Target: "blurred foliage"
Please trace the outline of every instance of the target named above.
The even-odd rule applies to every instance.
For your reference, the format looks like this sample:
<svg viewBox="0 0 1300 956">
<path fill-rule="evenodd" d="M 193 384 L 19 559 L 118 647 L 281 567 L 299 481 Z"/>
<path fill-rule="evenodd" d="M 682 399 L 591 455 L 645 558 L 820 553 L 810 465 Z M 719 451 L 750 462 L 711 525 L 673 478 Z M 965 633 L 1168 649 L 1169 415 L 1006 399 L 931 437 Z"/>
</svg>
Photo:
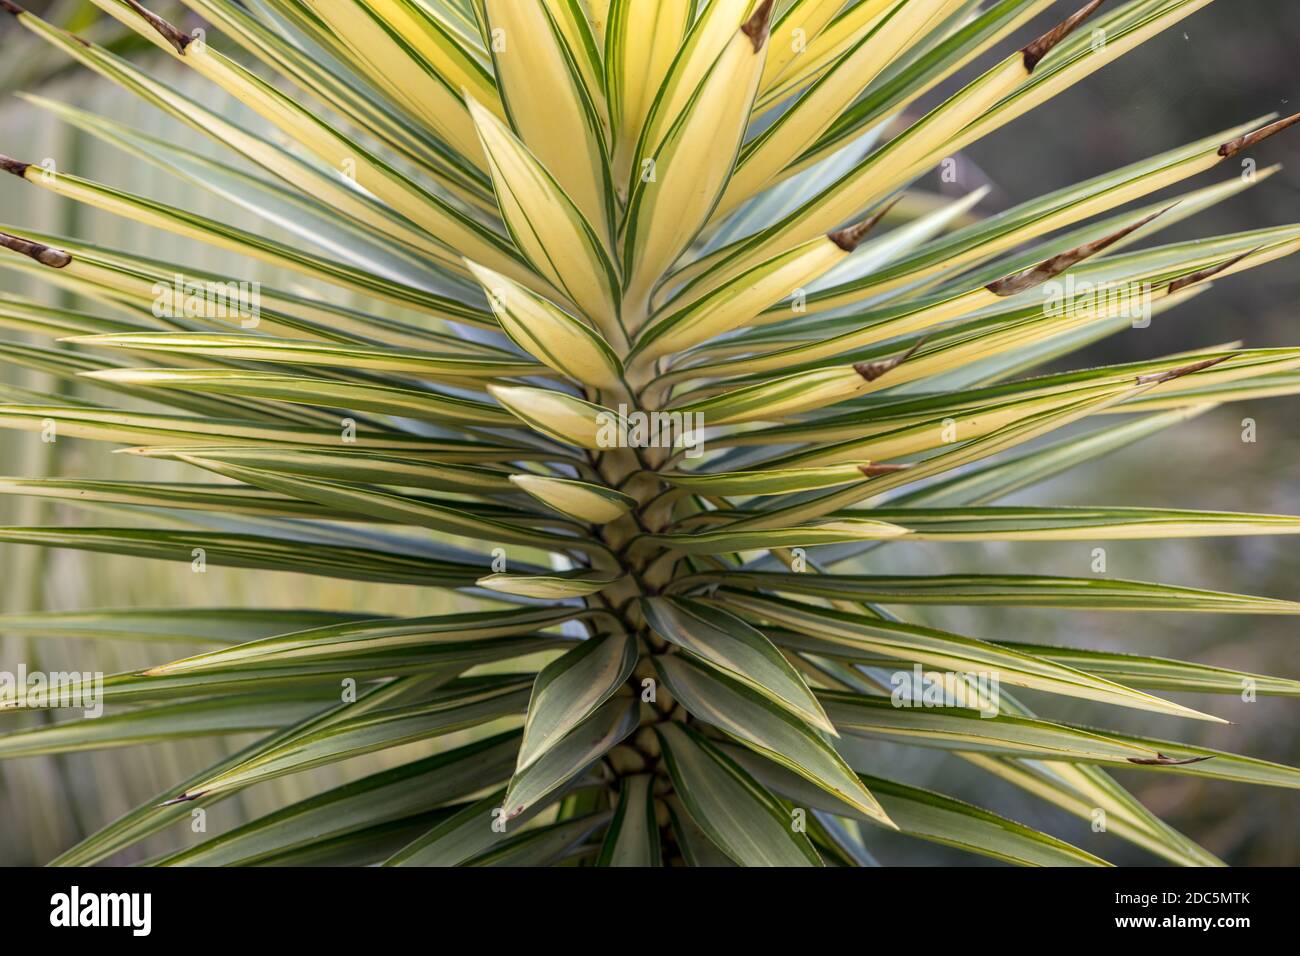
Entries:
<svg viewBox="0 0 1300 956">
<path fill-rule="evenodd" d="M 361 610 L 400 615 L 438 614 L 460 597 L 445 592 L 213 566 L 197 575 L 185 564 L 0 545 L 0 612 L 127 607 L 251 606 Z M 45 758 L 24 758 L 0 763 L 0 864 L 39 865 L 154 794 L 262 736 L 248 735 Z M 100 146 L 41 111 L 7 95 L 0 103 L 0 141 L 8 150 L 38 157 L 57 157 L 61 168 L 78 168 L 96 178 L 284 239 L 291 237 L 193 187 L 161 177 L 117 151 Z M 0 219 L 56 232 L 81 234 L 146 255 L 174 258 L 233 275 L 247 273 L 249 261 L 60 200 L 6 177 L 0 183 Z M 41 46 L 24 39 L 0 39 L 41 82 L 42 95 L 124 121 L 152 135 L 171 137 L 208 156 L 219 153 L 208 140 L 187 129 L 179 130 L 165 116 L 83 71 L 55 76 Z M 27 476 L 94 473 L 107 477 L 160 477 L 159 469 L 113 453 L 113 445 L 72 439 L 44 444 L 38 434 L 4 430 L 0 435 L 0 473 Z M 208 833 L 216 833 L 323 789 L 435 751 L 437 743 L 404 748 L 257 786 L 208 810 Z M 97 670 L 106 673 L 138 669 L 202 649 L 172 644 L 149 646 L 68 639 L 50 654 L 51 642 L 30 642 L 0 634 L 0 669 L 14 671 L 20 660 L 31 670 Z M 93 523 L 107 513 L 7 495 L 0 503 L 0 525 Z M 113 862 L 136 862 L 203 837 L 182 827 L 156 836 Z M 0 273 L 0 288 L 56 305 L 87 306 L 6 270 Z M 0 382 L 53 392 L 56 386 L 48 375 L 0 370 Z M 182 90 L 196 92 L 204 87 L 193 75 L 159 59 L 158 74 Z M 0 730 L 11 730 L 50 717 L 45 713 L 0 715 Z M 258 265 L 258 275 L 294 288 L 303 280 Z M 232 113 L 241 109 L 235 102 L 216 103 L 209 97 L 208 104 Z M 88 398 L 104 398 L 89 385 L 80 387 Z M 107 524 L 131 517 L 119 510 Z"/>
<path fill-rule="evenodd" d="M 65 74 L 77 72 L 77 66 L 53 50 L 39 48 L 9 17 L 0 20 L 0 47 L 11 51 L 0 63 L 0 91 L 30 88 Z M 39 14 L 50 22 L 99 44 L 115 53 L 126 55 L 148 49 L 148 42 L 111 19 L 103 17 L 90 0 L 39 0 L 25 4 L 27 8 Z M 178 5 L 171 3 L 158 4 L 159 10 L 177 12 Z"/>
<path fill-rule="evenodd" d="M 1076 181 L 1238 121 L 1247 112 L 1290 114 L 1300 107 L 1300 4 L 1290 0 L 1217 3 L 1113 65 L 959 157 L 959 182 L 935 187 L 961 193 L 983 184 L 994 187 L 980 211 L 998 211 L 1067 181 Z M 1296 513 L 1300 502 L 1300 398 L 1280 398 L 1226 407 L 1013 499 L 1018 503 L 1099 503 Z M 971 635 L 1171 656 L 1262 673 L 1300 677 L 1295 625 L 1290 619 L 1150 614 L 1119 615 L 937 608 L 928 620 Z M 1146 329 L 1130 329 L 1071 356 L 1062 368 L 1138 360 L 1238 339 L 1253 347 L 1277 346 L 1292 340 L 1300 318 L 1300 267 L 1282 260 L 1191 301 Z M 1116 777 L 1154 812 L 1232 865 L 1294 865 L 1300 862 L 1300 816 L 1292 793 L 1121 771 Z M 1293 540 L 1237 539 L 1106 543 L 1109 575 L 1292 598 L 1300 594 L 1300 544 Z M 1180 702 L 1209 709 L 1235 723 L 1227 728 L 1197 726 L 1191 736 L 1196 742 L 1290 764 L 1300 761 L 1300 701 L 1261 698 L 1257 703 L 1180 694 Z M 1267 190 L 1249 191 L 1169 229 L 1170 241 L 1295 221 L 1300 214 L 1300 143 L 1280 138 L 1254 158 L 1260 167 L 1283 163 Z M 1012 572 L 1089 574 L 1093 544 L 994 545 L 942 547 L 919 544 L 898 551 L 913 563 L 887 573 L 968 569 L 984 562 Z M 1102 836 L 988 775 L 973 773 L 950 762 L 917 769 L 920 780 L 977 803 L 1007 807 L 1009 816 L 1097 852 Z M 1159 737 L 1177 733 L 1169 719 L 1128 713 L 1114 727 Z M 1151 863 L 1143 852 L 1107 841 L 1107 857 L 1127 866 Z M 1101 721 L 1100 710 L 1073 703 L 1062 718 Z M 1241 442 L 1243 418 L 1257 421 L 1258 442 Z M 928 848 L 935 862 L 968 863 L 969 858 Z"/>
</svg>

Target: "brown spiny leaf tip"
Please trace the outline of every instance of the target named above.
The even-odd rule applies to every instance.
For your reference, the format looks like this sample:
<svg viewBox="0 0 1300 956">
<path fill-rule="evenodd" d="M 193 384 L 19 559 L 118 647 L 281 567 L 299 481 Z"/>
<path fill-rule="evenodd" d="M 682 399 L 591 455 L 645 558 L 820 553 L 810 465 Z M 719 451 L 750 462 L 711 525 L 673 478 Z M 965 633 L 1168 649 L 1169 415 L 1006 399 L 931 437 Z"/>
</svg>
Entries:
<svg viewBox="0 0 1300 956">
<path fill-rule="evenodd" d="M 1131 234 L 1172 209 L 1173 205 L 1141 219 L 1103 238 L 1087 243 L 1048 259 L 1023 271 L 1007 276 L 988 284 L 985 288 L 997 296 L 1008 297 L 1021 293 L 1051 279 L 1084 260 L 1100 252 Z"/>
<path fill-rule="evenodd" d="M 1300 112 L 1292 116 L 1280 120 L 1223 144 L 1218 151 L 1219 155 L 1226 158 L 1230 158 L 1268 138 L 1300 122 Z"/>
<path fill-rule="evenodd" d="M 910 464 L 871 464 L 859 466 L 858 470 L 865 476 L 869 478 L 892 473 L 908 469 L 914 466 Z"/>
<path fill-rule="evenodd" d="M 840 248 L 846 252 L 850 253 L 854 251 L 865 237 L 901 199 L 901 196 L 889 202 L 868 218 L 858 223 L 827 234 L 828 238 Z"/>
<path fill-rule="evenodd" d="M 126 0 L 127 4 L 149 23 L 180 55 L 184 55 L 186 46 L 190 43 L 192 38 L 188 35 L 182 32 L 168 21 L 142 6 L 137 0 Z"/>
<path fill-rule="evenodd" d="M 1212 759 L 1212 755 L 1207 755 L 1184 758 L 1175 758 L 1159 753 L 1153 758 L 1128 758 L 1129 762 L 1140 765 L 1173 766 L 1186 765 Z"/>
<path fill-rule="evenodd" d="M 1167 289 L 1168 294 L 1173 294 L 1181 290 L 1210 278 L 1229 269 L 1245 259 L 1259 252 L 1262 247 L 1260 247 L 1241 254 L 1227 261 L 1198 271 L 1171 282 Z"/>
<path fill-rule="evenodd" d="M 157 805 L 160 808 L 196 800 L 204 794 L 200 793 L 191 794 L 184 793 L 176 797 L 167 800 Z"/>
<path fill-rule="evenodd" d="M 1227 360 L 1231 356 L 1220 356 L 1215 358 L 1169 370 L 1162 372 L 1152 373 L 1139 376 L 1136 381 L 1141 385 L 1158 384 L 1176 379 L 1192 373 L 1207 369 Z"/>
<path fill-rule="evenodd" d="M 919 350 L 926 340 L 924 337 L 915 342 L 904 354 L 887 359 L 871 362 L 855 363 L 854 368 L 866 381 L 870 382 L 875 380 L 908 360 Z"/>
<path fill-rule="evenodd" d="M 763 49 L 769 34 L 773 9 L 775 4 L 775 0 L 764 0 L 741 28 L 742 32 L 751 40 L 756 55 Z"/>
<path fill-rule="evenodd" d="M 64 251 L 4 233 L 0 231 L 0 246 L 27 256 L 44 265 L 60 269 L 65 267 L 72 262 L 72 257 Z"/>
<path fill-rule="evenodd" d="M 15 16 L 17 16 L 26 11 L 21 7 L 9 0 L 0 0 L 0 8 L 9 13 Z"/>
<path fill-rule="evenodd" d="M 20 177 L 23 177 L 30 164 L 15 160 L 3 154 L 0 154 L 0 169 Z"/>
<path fill-rule="evenodd" d="M 1104 0 L 1093 0 L 1056 26 L 1022 49 L 1025 69 L 1032 74 L 1038 64 L 1048 53 L 1073 32 L 1101 6 Z"/>
</svg>

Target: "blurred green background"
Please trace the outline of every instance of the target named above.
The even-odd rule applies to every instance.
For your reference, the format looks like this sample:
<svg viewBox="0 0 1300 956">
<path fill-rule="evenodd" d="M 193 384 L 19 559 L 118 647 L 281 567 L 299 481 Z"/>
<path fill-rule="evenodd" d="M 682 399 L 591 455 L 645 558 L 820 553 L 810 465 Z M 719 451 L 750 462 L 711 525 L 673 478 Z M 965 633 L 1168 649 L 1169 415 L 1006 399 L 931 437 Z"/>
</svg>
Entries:
<svg viewBox="0 0 1300 956">
<path fill-rule="evenodd" d="M 994 187 L 980 211 L 997 210 L 1264 114 L 1300 111 L 1300 5 L 1291 0 L 1221 0 L 960 157 L 958 184 L 922 181 L 921 190 L 963 192 L 982 184 Z M 1231 404 L 1013 499 L 1025 503 L 1148 505 L 1300 514 L 1300 398 Z M 464 600 L 442 592 L 212 567 L 200 576 L 186 565 L 0 545 L 0 597 L 4 612 L 125 606 L 220 606 L 315 607 L 395 614 L 427 614 Z M 216 157 L 212 144 L 85 71 L 71 69 L 5 18 L 0 31 L 0 151 L 32 163 L 41 161 L 252 229 L 267 225 L 84 136 L 11 95 L 23 89 L 98 112 Z M 39 864 L 161 790 L 254 738 L 216 739 L 0 762 L 0 865 Z M 901 573 L 983 569 L 1087 576 L 1094 546 L 1105 546 L 1110 575 L 1300 600 L 1300 542 L 1280 537 L 1167 542 L 1084 542 L 1056 545 L 892 545 L 861 567 Z M 1300 678 L 1300 636 L 1291 618 L 939 608 L 906 615 L 979 637 L 1095 647 L 1184 658 L 1254 672 Z M 1132 360 L 1236 340 L 1255 346 L 1300 344 L 1300 271 L 1293 257 L 1229 280 L 1144 329 L 1127 330 L 1070 359 L 1070 366 Z M 1120 771 L 1115 775 L 1155 812 L 1233 865 L 1291 865 L 1300 860 L 1300 794 L 1145 771 Z M 1225 727 L 1054 699 L 1050 715 L 1300 765 L 1300 699 L 1177 696 L 1177 700 L 1234 721 Z M 0 183 L 0 219 L 184 262 L 218 273 L 299 287 L 301 280 L 58 200 L 6 177 Z M 965 798 L 1056 834 L 1118 863 L 1151 864 L 1155 859 L 955 759 L 881 744 L 880 759 L 896 776 Z M 1261 168 L 1280 161 L 1286 167 L 1266 183 L 1161 234 L 1158 243 L 1300 221 L 1300 136 L 1293 132 L 1270 142 L 1255 155 Z M 179 657 L 188 647 L 63 640 L 33 643 L 0 634 L 0 669 L 124 671 Z M 106 444 L 67 439 L 46 445 L 36 433 L 0 431 L 0 474 L 104 476 L 145 473 Z M 339 782 L 422 753 L 407 749 L 258 786 L 208 810 L 208 835 Z M 132 43 L 82 0 L 29 5 L 97 40 L 116 43 L 176 87 L 257 125 L 250 115 L 161 56 Z M 0 499 L 0 525 L 122 523 L 124 516 L 6 496 Z M 871 836 L 882 863 L 980 864 L 978 858 L 880 833 Z M 113 861 L 135 862 L 202 838 L 181 824 Z M 9 270 L 0 270 L 0 288 L 59 304 L 78 304 Z M 0 368 L 0 383 L 48 391 L 57 384 L 44 375 Z M 48 719 L 48 715 L 0 714 L 0 734 Z M 1073 5 L 1064 2 L 1023 31 L 1026 41 Z M 1242 419 L 1256 421 L 1257 442 L 1242 443 Z M 1188 188 L 1226 178 L 1220 169 Z M 79 383 L 75 393 L 94 399 L 93 387 Z M 155 464 L 148 477 L 171 477 Z"/>
</svg>

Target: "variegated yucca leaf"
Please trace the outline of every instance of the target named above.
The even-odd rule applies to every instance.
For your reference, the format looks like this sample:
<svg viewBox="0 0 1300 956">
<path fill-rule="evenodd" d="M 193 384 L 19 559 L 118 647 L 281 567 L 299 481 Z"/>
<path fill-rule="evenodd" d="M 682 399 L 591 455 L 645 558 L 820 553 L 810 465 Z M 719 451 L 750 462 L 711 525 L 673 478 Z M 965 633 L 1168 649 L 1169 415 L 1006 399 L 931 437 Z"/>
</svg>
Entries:
<svg viewBox="0 0 1300 956">
<path fill-rule="evenodd" d="M 1176 508 L 1001 503 L 1002 498 L 1227 402 L 1300 393 L 1300 349 L 1199 345 L 1143 362 L 1046 373 L 1044 365 L 1300 248 L 1300 223 L 1159 246 L 1145 240 L 1271 175 L 1184 186 L 1298 121 L 1264 116 L 1185 144 L 1151 143 L 1152 156 L 986 217 L 971 213 L 983 192 L 935 207 L 912 187 L 930 169 L 1205 7 L 1212 0 L 1092 0 L 1075 11 L 1032 0 L 183 0 L 205 29 L 191 34 L 132 0 L 93 3 L 156 50 L 127 59 L 0 0 L 21 29 L 221 147 L 220 158 L 33 93 L 26 100 L 91 137 L 277 228 L 258 232 L 98 181 L 94 152 L 63 160 L 0 156 L 0 166 L 33 189 L 243 258 L 246 271 L 228 276 L 17 223 L 0 224 L 0 265 L 61 290 L 60 306 L 0 293 L 0 330 L 36 339 L 0 342 L 0 362 L 44 374 L 51 389 L 0 386 L 0 427 L 98 443 L 154 477 L 7 475 L 0 494 L 55 500 L 77 510 L 75 522 L 0 528 L 0 541 L 462 592 L 463 602 L 445 614 L 243 608 L 8 609 L 0 629 L 31 640 L 188 645 L 191 653 L 87 683 L 0 694 L 0 709 L 57 709 L 66 694 L 99 694 L 109 713 L 0 730 L 0 759 L 253 732 L 264 735 L 65 850 L 55 864 L 99 863 L 157 833 L 187 812 L 267 781 L 404 747 L 400 761 L 154 859 L 158 865 L 861 865 L 876 827 L 1020 865 L 1106 865 L 1101 856 L 977 806 L 896 779 L 872 741 L 919 747 L 975 765 L 1078 817 L 1105 810 L 1112 836 L 1180 865 L 1220 862 L 1146 810 L 1108 771 L 1123 767 L 1296 789 L 1300 770 L 1217 750 L 1088 726 L 1050 714 L 1059 698 L 1183 719 L 1223 721 L 1162 695 L 1186 692 L 1300 695 L 1300 682 L 1169 657 L 955 633 L 918 620 L 921 605 L 1249 615 L 1296 615 L 1295 601 L 1144 581 L 999 572 L 908 575 L 876 559 L 920 543 L 1074 541 L 1297 534 L 1300 517 Z M 164 59 L 204 80 L 213 98 L 184 96 L 156 66 Z M 909 107 L 955 76 L 954 93 L 909 124 Z M 1003 685 L 1039 693 L 1043 716 L 1002 692 Z M 1043 29 L 1020 49 L 1008 39 L 1032 20 Z M 249 107 L 237 120 L 216 105 L 224 95 Z M 1096 415 L 1102 427 L 1052 434 Z"/>
</svg>

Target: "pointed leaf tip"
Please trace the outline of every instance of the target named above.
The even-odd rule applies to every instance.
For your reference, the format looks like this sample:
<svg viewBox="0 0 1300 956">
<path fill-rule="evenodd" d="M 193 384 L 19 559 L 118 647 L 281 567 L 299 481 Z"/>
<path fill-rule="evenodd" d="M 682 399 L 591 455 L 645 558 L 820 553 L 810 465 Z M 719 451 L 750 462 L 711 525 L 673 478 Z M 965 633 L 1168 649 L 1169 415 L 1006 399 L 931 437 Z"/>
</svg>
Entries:
<svg viewBox="0 0 1300 956">
<path fill-rule="evenodd" d="M 1219 264 L 1205 268 L 1194 273 L 1176 280 L 1168 286 L 1167 293 L 1171 295 L 1183 289 L 1203 281 L 1223 272 L 1247 258 L 1260 252 L 1263 247 L 1257 247 Z"/>
<path fill-rule="evenodd" d="M 769 34 L 775 0 L 764 0 L 747 22 L 740 29 L 748 36 L 753 44 L 755 54 L 761 52 Z"/>
<path fill-rule="evenodd" d="M 149 10 L 136 0 L 124 0 L 128 5 L 143 18 L 176 50 L 179 55 L 184 55 L 186 48 L 192 40 L 192 37 L 184 33 L 168 21 Z"/>
<path fill-rule="evenodd" d="M 1127 758 L 1129 762 L 1140 765 L 1167 766 L 1178 766 L 1196 763 L 1212 759 L 1213 755 L 1204 755 L 1186 758 L 1174 758 L 1159 752 L 1155 758 L 1139 758 L 1133 757 Z"/>
<path fill-rule="evenodd" d="M 64 251 L 31 241 L 0 232 L 0 245 L 13 251 L 27 256 L 44 265 L 59 269 L 63 268 L 72 262 L 72 257 Z"/>
<path fill-rule="evenodd" d="M 1289 117 L 1282 119 L 1223 144 L 1218 151 L 1221 157 L 1230 158 L 1268 138 L 1300 122 L 1300 112 Z"/>
<path fill-rule="evenodd" d="M 845 252 L 852 253 L 866 236 L 901 199 L 900 196 L 887 203 L 871 216 L 861 222 L 827 234 L 828 238 Z"/>
<path fill-rule="evenodd" d="M 854 369 L 865 379 L 869 382 L 874 381 L 911 358 L 921 347 L 927 339 L 921 338 L 915 343 L 903 354 L 889 359 L 854 364 Z"/>
<path fill-rule="evenodd" d="M 984 287 L 998 297 L 1009 297 L 1028 290 L 1049 280 L 1123 239 L 1173 209 L 1178 203 L 1174 203 L 1133 223 L 1111 234 L 1050 258 L 1029 268 L 994 281 Z"/>
<path fill-rule="evenodd" d="M 914 465 L 901 463 L 899 464 L 872 464 L 859 466 L 859 471 L 868 478 L 893 473 L 911 468 Z"/>
<path fill-rule="evenodd" d="M 1048 53 L 1073 32 L 1101 6 L 1104 0 L 1093 0 L 1050 30 L 1022 49 L 1026 71 L 1032 74 L 1039 63 Z"/>
<path fill-rule="evenodd" d="M 16 160 L 4 154 L 0 154 L 0 169 L 20 177 L 23 177 L 30 164 Z"/>
<path fill-rule="evenodd" d="M 174 805 L 199 799 L 204 794 L 201 792 L 193 794 L 184 793 L 176 797 L 163 801 L 156 806 L 160 808 Z"/>
<path fill-rule="evenodd" d="M 1168 381 L 1209 368 L 1227 360 L 1231 356 L 1221 356 L 1215 358 L 1174 369 L 1162 372 L 1139 376 L 1137 380 L 1137 384 L 1158 384 Z"/>
</svg>

